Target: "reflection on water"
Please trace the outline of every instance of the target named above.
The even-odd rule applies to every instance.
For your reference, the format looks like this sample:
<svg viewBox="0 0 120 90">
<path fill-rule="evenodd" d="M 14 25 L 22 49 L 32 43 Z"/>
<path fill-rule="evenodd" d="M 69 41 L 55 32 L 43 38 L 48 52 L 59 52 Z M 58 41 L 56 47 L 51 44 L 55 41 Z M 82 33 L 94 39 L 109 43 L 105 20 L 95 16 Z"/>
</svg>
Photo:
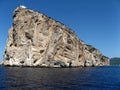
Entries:
<svg viewBox="0 0 120 90">
<path fill-rule="evenodd" d="M 0 90 L 24 90 L 22 89 L 29 90 L 61 90 L 65 89 L 72 90 L 81 90 L 79 89 L 86 90 L 93 90 L 97 89 L 102 90 L 106 89 L 109 90 L 120 90 L 120 67 L 115 66 L 117 67 L 111 66 L 113 67 L 98 67 L 80 68 L 31 68 L 23 67 L 25 68 L 17 67 L 0 67 Z"/>
</svg>

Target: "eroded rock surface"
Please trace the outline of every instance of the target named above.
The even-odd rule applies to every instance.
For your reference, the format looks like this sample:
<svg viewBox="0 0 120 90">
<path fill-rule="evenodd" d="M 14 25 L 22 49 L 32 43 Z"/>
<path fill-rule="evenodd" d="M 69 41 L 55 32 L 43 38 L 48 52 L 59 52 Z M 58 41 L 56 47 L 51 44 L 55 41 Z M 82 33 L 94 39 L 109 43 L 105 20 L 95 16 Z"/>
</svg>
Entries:
<svg viewBox="0 0 120 90">
<path fill-rule="evenodd" d="M 89 45 L 86 45 L 83 41 L 79 40 L 73 32 L 67 27 L 59 22 L 56 21 L 48 17 L 43 14 L 26 8 L 20 7 L 19 7 L 15 9 L 13 17 L 13 27 L 9 30 L 7 43 L 4 55 L 4 65 L 17 66 L 36 66 L 55 67 L 62 67 L 85 66 L 96 66 L 109 65 L 109 59 L 100 53 L 100 51 L 93 47 Z"/>
</svg>

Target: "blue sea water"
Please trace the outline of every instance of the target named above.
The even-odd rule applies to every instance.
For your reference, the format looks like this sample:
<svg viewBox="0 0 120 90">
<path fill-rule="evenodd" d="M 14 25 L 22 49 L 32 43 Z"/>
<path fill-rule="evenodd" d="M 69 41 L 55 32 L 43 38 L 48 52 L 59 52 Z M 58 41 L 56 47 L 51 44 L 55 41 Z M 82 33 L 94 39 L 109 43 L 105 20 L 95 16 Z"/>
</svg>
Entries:
<svg viewBox="0 0 120 90">
<path fill-rule="evenodd" d="M 25 68 L 19 67 L 6 67 L 0 66 L 0 90 L 120 90 L 120 67 L 118 66 L 111 66 L 95 67 L 77 68 L 35 68 L 23 67 Z"/>
</svg>

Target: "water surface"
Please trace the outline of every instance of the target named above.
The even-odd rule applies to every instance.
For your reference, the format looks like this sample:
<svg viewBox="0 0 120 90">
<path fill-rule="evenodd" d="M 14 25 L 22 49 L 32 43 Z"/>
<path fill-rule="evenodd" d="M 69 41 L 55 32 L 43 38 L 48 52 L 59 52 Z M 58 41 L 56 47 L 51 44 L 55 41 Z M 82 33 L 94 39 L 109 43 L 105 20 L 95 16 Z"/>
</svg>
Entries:
<svg viewBox="0 0 120 90">
<path fill-rule="evenodd" d="M 120 67 L 118 66 L 100 67 L 96 67 L 78 68 L 33 68 L 23 67 L 25 68 L 19 67 L 2 67 L 1 65 L 0 70 L 0 90 L 120 90 Z"/>
</svg>

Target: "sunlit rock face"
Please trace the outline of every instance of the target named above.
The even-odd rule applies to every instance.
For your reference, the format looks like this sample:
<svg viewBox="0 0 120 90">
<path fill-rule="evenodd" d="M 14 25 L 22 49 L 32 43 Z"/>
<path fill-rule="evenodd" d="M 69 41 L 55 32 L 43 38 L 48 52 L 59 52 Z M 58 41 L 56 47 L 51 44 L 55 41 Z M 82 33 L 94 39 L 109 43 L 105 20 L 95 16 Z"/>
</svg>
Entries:
<svg viewBox="0 0 120 90">
<path fill-rule="evenodd" d="M 86 45 L 83 41 L 79 40 L 75 34 L 67 27 L 61 23 L 50 18 L 41 13 L 25 8 L 21 7 L 16 8 L 13 15 L 13 25 L 9 31 L 8 36 L 8 38 L 5 51 L 4 54 L 4 65 L 17 66 L 32 66 L 51 67 L 64 67 L 89 66 L 98 66 L 109 65 L 109 59 L 101 54 L 97 49 L 89 45 Z"/>
</svg>

